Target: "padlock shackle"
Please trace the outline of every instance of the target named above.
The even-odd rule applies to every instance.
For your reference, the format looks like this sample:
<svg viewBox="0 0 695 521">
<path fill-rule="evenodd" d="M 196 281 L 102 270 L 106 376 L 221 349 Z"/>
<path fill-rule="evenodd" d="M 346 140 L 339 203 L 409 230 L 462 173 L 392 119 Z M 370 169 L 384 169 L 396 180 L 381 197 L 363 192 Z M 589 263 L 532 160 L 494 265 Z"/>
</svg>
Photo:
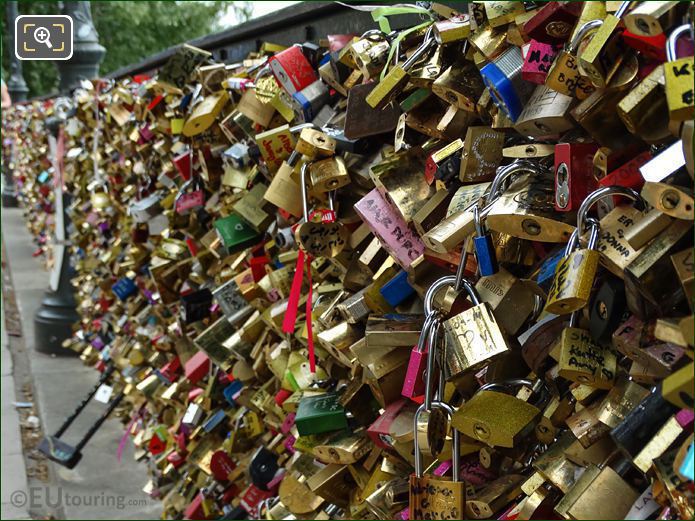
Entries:
<svg viewBox="0 0 695 521">
<path fill-rule="evenodd" d="M 599 19 L 595 19 L 585 23 L 580 27 L 575 36 L 572 40 L 569 46 L 568 51 L 572 54 L 577 53 L 579 46 L 581 42 L 586 36 L 589 32 L 598 28 L 603 24 L 603 20 Z"/>
<path fill-rule="evenodd" d="M 589 194 L 581 204 L 577 212 L 577 229 L 580 229 L 579 234 L 583 233 L 584 229 L 584 222 L 591 207 L 605 197 L 616 195 L 620 195 L 629 198 L 639 205 L 642 211 L 647 205 L 645 201 L 639 193 L 633 189 L 617 185 L 613 185 L 600 188 Z"/>
<path fill-rule="evenodd" d="M 591 217 L 585 218 L 590 228 L 590 235 L 587 247 L 587 249 L 591 250 L 595 249 L 598 243 L 600 228 L 599 221 Z M 564 257 L 568 257 L 575 248 L 579 246 L 579 226 L 572 233 L 564 251 Z"/>
<path fill-rule="evenodd" d="M 446 286 L 450 286 L 455 287 L 457 281 L 457 277 L 453 275 L 449 275 L 441 278 L 436 281 L 430 286 L 425 294 L 424 304 L 425 308 L 425 314 L 428 315 L 433 312 L 433 301 L 436 294 L 440 289 Z M 480 303 L 480 297 L 472 284 L 465 278 L 461 277 L 462 289 L 465 289 L 469 296 L 474 306 L 479 305 Z"/>
<path fill-rule="evenodd" d="M 310 163 L 308 162 L 302 165 L 300 172 L 300 186 L 302 198 L 303 212 L 303 217 L 305 222 L 309 222 L 308 202 L 306 186 L 306 173 L 309 167 Z"/>
<path fill-rule="evenodd" d="M 489 204 L 481 210 L 480 218 L 485 218 L 489 210 L 489 205 L 493 202 L 502 194 L 504 183 L 511 177 L 521 173 L 531 173 L 535 174 L 542 173 L 542 169 L 535 163 L 527 159 L 521 159 L 499 168 L 490 186 L 488 194 L 485 198 L 485 202 Z"/>
<path fill-rule="evenodd" d="M 415 467 L 415 476 L 419 478 L 423 478 L 423 463 L 418 438 L 418 421 L 421 413 L 425 411 L 429 412 L 431 409 L 427 409 L 424 403 L 418 407 L 413 418 L 413 422 Z M 460 439 L 458 430 L 453 429 L 452 458 L 452 479 L 455 483 L 460 481 Z M 442 408 L 447 414 L 450 422 L 453 417 L 453 410 L 451 406 L 444 402 L 440 401 L 433 401 L 431 405 L 433 410 L 435 408 Z"/>
<path fill-rule="evenodd" d="M 436 42 L 435 38 L 433 36 L 433 25 L 430 25 L 425 35 L 423 42 L 403 64 L 402 67 L 405 71 L 409 70 Z"/>
<path fill-rule="evenodd" d="M 624 0 L 620 5 L 614 14 L 615 18 L 620 18 L 625 14 L 629 7 L 632 1 L 628 0 Z"/>
<path fill-rule="evenodd" d="M 677 59 L 677 40 L 687 32 L 690 32 L 692 29 L 690 24 L 683 24 L 674 29 L 668 37 L 666 44 L 666 55 L 668 63 Z"/>
<path fill-rule="evenodd" d="M 432 391 L 432 383 L 436 361 L 435 359 L 437 348 L 437 344 L 441 323 L 437 314 L 435 314 L 433 321 L 430 325 L 427 341 L 428 343 L 427 349 L 428 349 L 427 355 L 425 379 L 425 389 L 424 404 L 429 411 L 430 408 L 433 401 Z M 443 381 L 440 374 L 440 383 Z"/>
<path fill-rule="evenodd" d="M 416 348 L 417 352 L 423 353 L 425 348 L 427 344 L 428 335 L 431 327 L 435 318 L 435 313 L 428 315 L 426 315 L 418 341 Z"/>
<path fill-rule="evenodd" d="M 539 377 L 537 380 L 514 378 L 485 384 L 479 388 L 476 392 L 485 391 L 502 392 L 506 394 L 512 388 L 525 386 L 530 388 L 532 395 L 538 393 L 539 393 L 539 400 L 536 406 L 540 408 L 545 405 L 546 400 L 549 396 L 548 390 L 544 382 Z"/>
</svg>

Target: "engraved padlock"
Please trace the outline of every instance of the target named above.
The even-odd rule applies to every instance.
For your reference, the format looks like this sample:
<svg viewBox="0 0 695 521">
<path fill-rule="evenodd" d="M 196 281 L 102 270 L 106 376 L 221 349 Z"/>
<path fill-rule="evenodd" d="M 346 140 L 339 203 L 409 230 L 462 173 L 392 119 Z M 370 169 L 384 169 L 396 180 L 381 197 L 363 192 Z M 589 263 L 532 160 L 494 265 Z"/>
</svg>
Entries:
<svg viewBox="0 0 695 521">
<path fill-rule="evenodd" d="M 306 180 L 306 175 L 311 163 L 305 163 L 302 167 L 300 173 L 300 187 L 302 196 L 303 214 L 304 222 L 298 226 L 295 232 L 295 239 L 302 249 L 313 257 L 335 257 L 345 248 L 348 238 L 348 231 L 342 223 L 335 221 L 335 211 L 333 207 L 333 194 L 329 194 L 329 200 L 330 210 L 315 213 L 321 215 L 322 223 L 313 222 L 309 213 Z"/>
<path fill-rule="evenodd" d="M 670 119 L 674 121 L 685 121 L 693 118 L 693 112 L 695 105 L 695 97 L 693 84 L 695 72 L 695 60 L 693 56 L 677 59 L 676 46 L 677 40 L 688 33 L 692 34 L 692 24 L 685 24 L 674 29 L 668 38 L 666 50 L 667 54 L 667 61 L 664 65 L 664 73 L 666 96 Z"/>
<path fill-rule="evenodd" d="M 409 518 L 414 520 L 419 519 L 463 519 L 465 508 L 466 489 L 464 482 L 460 480 L 460 437 L 458 431 L 453 432 L 452 478 L 438 477 L 424 474 L 423 461 L 417 434 L 414 438 L 415 462 L 415 471 L 410 477 L 409 502 Z M 431 404 L 432 408 L 443 409 L 451 420 L 454 411 L 447 403 L 436 401 Z M 413 419 L 413 431 L 417 433 L 419 416 L 424 412 L 428 410 L 424 404 L 417 409 Z"/>
<path fill-rule="evenodd" d="M 579 68 L 579 61 L 577 57 L 577 52 L 582 41 L 589 33 L 599 28 L 603 22 L 602 20 L 591 20 L 582 25 L 570 43 L 557 56 L 546 78 L 545 85 L 562 94 L 580 99 L 586 99 L 595 89 L 589 80 L 581 75 Z"/>
</svg>

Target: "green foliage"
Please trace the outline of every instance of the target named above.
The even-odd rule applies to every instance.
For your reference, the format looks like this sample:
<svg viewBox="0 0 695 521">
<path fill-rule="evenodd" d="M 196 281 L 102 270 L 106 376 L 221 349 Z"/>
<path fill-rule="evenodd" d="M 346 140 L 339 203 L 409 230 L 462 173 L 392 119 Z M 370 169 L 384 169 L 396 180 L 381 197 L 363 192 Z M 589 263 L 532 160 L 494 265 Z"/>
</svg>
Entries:
<svg viewBox="0 0 695 521">
<path fill-rule="evenodd" d="M 100 74 L 106 74 L 119 68 L 142 60 L 171 46 L 202 36 L 222 30 L 219 20 L 231 8 L 239 20 L 247 20 L 252 12 L 252 2 L 196 1 L 91 1 L 93 18 L 101 44 L 108 49 L 100 68 Z M 43 61 L 29 62 L 24 61 L 23 66 L 24 78 L 30 90 L 29 98 L 55 92 L 58 82 L 57 70 L 52 63 Z M 58 2 L 19 2 L 19 14 L 59 14 Z M 10 51 L 6 19 L 3 15 L 3 48 L 2 63 L 5 80 L 9 70 L 9 55 Z"/>
</svg>

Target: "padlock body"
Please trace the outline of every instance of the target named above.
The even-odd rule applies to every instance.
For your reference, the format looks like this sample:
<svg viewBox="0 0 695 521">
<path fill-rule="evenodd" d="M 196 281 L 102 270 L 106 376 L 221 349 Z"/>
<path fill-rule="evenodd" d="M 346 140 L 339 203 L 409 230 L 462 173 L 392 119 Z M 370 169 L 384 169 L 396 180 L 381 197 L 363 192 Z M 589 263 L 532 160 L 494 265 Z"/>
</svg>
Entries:
<svg viewBox="0 0 695 521">
<path fill-rule="evenodd" d="M 596 182 L 593 176 L 593 157 L 599 145 L 591 143 L 560 143 L 555 145 L 555 210 L 562 212 L 576 211 L 588 194 L 596 188 Z"/>
<path fill-rule="evenodd" d="M 575 250 L 567 257 L 562 259 L 558 264 L 553 285 L 550 289 L 545 309 L 547 312 L 560 315 L 573 312 L 586 306 L 589 299 L 599 263 L 600 255 L 597 250 Z"/>
<path fill-rule="evenodd" d="M 562 50 L 557 57 L 553 65 L 547 75 L 545 82 L 546 86 L 562 94 L 576 98 L 581 100 L 587 98 L 595 89 L 589 80 L 580 75 L 577 58 L 567 51 Z"/>
<path fill-rule="evenodd" d="M 481 277 L 482 276 L 490 276 L 497 272 L 499 268 L 491 234 L 488 233 L 482 236 L 473 238 L 475 251 Z"/>
<path fill-rule="evenodd" d="M 604 348 L 594 343 L 589 332 L 583 329 L 571 327 L 563 330 L 559 343 L 559 375 L 568 380 L 588 385 L 601 389 L 610 389 L 615 379 L 617 367 L 617 359 L 614 351 L 610 348 Z"/>
<path fill-rule="evenodd" d="M 695 58 L 692 57 L 682 58 L 672 62 L 664 63 L 664 72 L 666 95 L 670 119 L 674 121 L 684 121 L 693 118 L 693 112 L 695 105 L 694 79 L 695 73 Z"/>
<path fill-rule="evenodd" d="M 424 380 L 427 362 L 427 352 L 424 350 L 420 351 L 416 345 L 412 350 L 406 372 L 401 395 L 407 398 L 413 398 L 416 396 L 421 396 L 424 392 L 425 387 Z"/>
<path fill-rule="evenodd" d="M 387 74 L 369 94 L 366 98 L 367 104 L 373 108 L 382 108 L 391 101 L 391 99 L 403 89 L 407 83 L 409 78 L 408 72 L 401 66 L 394 66 Z"/>
<path fill-rule="evenodd" d="M 424 519 L 464 519 L 466 490 L 464 482 L 454 482 L 444 477 L 436 477 L 428 475 L 420 477 L 411 474 L 409 492 L 409 519 L 413 520 Z"/>
</svg>

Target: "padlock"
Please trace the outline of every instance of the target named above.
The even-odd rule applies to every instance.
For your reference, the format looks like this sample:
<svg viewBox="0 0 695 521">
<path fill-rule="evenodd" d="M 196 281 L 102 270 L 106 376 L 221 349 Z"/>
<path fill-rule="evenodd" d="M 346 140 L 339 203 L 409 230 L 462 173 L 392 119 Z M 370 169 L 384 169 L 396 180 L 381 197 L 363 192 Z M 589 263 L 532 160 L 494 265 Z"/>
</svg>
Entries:
<svg viewBox="0 0 695 521">
<path fill-rule="evenodd" d="M 579 6 L 576 4 L 565 4 L 553 1 L 545 4 L 537 11 L 532 18 L 525 22 L 523 30 L 526 35 L 533 40 L 549 45 L 554 45 L 563 43 L 569 39 L 572 28 L 577 23 L 577 19 L 579 15 Z"/>
<path fill-rule="evenodd" d="M 557 143 L 555 147 L 555 210 L 562 212 L 573 211 L 577 209 L 586 196 L 596 188 L 596 183 L 592 173 L 593 157 L 599 145 L 588 143 Z"/>
<path fill-rule="evenodd" d="M 447 380 L 453 379 L 466 372 L 473 371 L 509 352 L 509 348 L 489 305 L 481 302 L 474 287 L 466 280 L 462 278 L 462 287 L 470 297 L 473 307 L 462 312 L 445 321 L 444 326 L 447 348 L 444 363 L 444 372 Z M 456 280 L 452 276 L 450 281 Z"/>
<path fill-rule="evenodd" d="M 490 276 L 497 272 L 499 268 L 490 232 L 486 230 L 483 222 L 481 222 L 479 205 L 477 203 L 473 209 L 475 228 L 475 235 L 473 240 L 478 266 L 478 270 L 481 277 Z"/>
<path fill-rule="evenodd" d="M 200 178 L 195 176 L 184 183 L 179 190 L 174 201 L 174 207 L 177 214 L 184 215 L 188 214 L 190 211 L 203 206 L 205 202 L 205 196 Z"/>
<path fill-rule="evenodd" d="M 570 319 L 569 326 L 563 330 L 558 343 L 558 357 L 559 375 L 568 380 L 577 382 L 601 389 L 610 389 L 613 385 L 617 371 L 617 357 L 610 347 L 604 348 L 594 343 L 588 331 L 575 326 L 578 316 L 578 311 L 574 311 Z"/>
<path fill-rule="evenodd" d="M 534 386 L 529 380 L 513 380 L 508 382 L 493 383 L 484 385 L 454 413 L 452 420 L 452 426 L 458 431 L 469 437 L 480 441 L 492 447 L 502 447 L 511 448 L 517 445 L 521 438 L 532 432 L 535 426 L 535 422 L 541 414 L 541 410 L 528 402 L 506 393 L 516 386 L 523 385 Z"/>
<path fill-rule="evenodd" d="M 526 282 L 519 279 L 503 268 L 500 268 L 494 275 L 481 277 L 476 284 L 476 290 L 484 301 L 489 303 L 501 329 L 508 335 L 515 335 L 527 321 L 537 308 L 536 295 Z"/>
<path fill-rule="evenodd" d="M 409 500 L 409 519 L 462 519 L 464 514 L 466 496 L 465 483 L 460 480 L 460 448 L 459 432 L 453 431 L 452 479 L 424 475 L 422 456 L 417 435 L 414 439 L 415 463 L 415 471 L 410 477 Z M 451 421 L 453 413 L 452 408 L 444 402 L 434 401 L 430 406 L 443 409 Z M 424 403 L 417 410 L 413 419 L 413 429 L 417 431 L 418 420 L 423 411 L 427 410 Z"/>
<path fill-rule="evenodd" d="M 427 358 L 427 349 L 434 348 L 430 344 L 430 332 L 433 328 L 436 331 L 439 325 L 434 317 L 427 316 L 420 335 L 417 345 L 412 349 L 409 360 L 401 393 L 404 397 L 412 399 L 416 396 L 420 396 L 424 393 L 425 383 L 423 377 L 425 374 Z M 436 332 L 432 334 L 434 334 L 436 339 Z"/>
<path fill-rule="evenodd" d="M 660 64 L 648 75 L 637 84 L 617 105 L 618 114 L 628 130 L 632 133 L 640 137 L 649 143 L 659 143 L 667 139 L 669 135 L 668 126 L 669 120 L 666 99 L 663 93 L 664 75 L 664 65 Z"/>
<path fill-rule="evenodd" d="M 674 29 L 668 37 L 666 49 L 667 60 L 664 64 L 664 74 L 666 97 L 669 113 L 669 118 L 674 121 L 682 121 L 691 119 L 695 105 L 695 91 L 693 85 L 693 78 L 695 74 L 695 58 L 691 57 L 677 59 L 676 46 L 677 40 L 688 32 L 692 33 L 690 24 L 685 24 Z"/>
<path fill-rule="evenodd" d="M 342 157 L 334 156 L 334 157 L 312 162 L 309 167 L 309 171 L 312 189 L 323 193 L 339 189 L 347 185 L 351 182 L 345 163 Z"/>
<path fill-rule="evenodd" d="M 470 35 L 471 29 L 471 22 L 469 14 L 459 14 L 448 19 L 439 21 L 434 23 L 433 35 L 438 45 L 445 45 L 462 41 L 466 39 Z"/>
<path fill-rule="evenodd" d="M 546 86 L 560 93 L 574 98 L 583 99 L 587 98 L 595 89 L 588 79 L 582 76 L 579 67 L 579 60 L 577 57 L 578 50 L 582 41 L 590 32 L 598 29 L 602 24 L 602 20 L 592 20 L 583 24 L 576 33 L 569 44 L 557 56 L 547 76 L 545 83 Z"/>
<path fill-rule="evenodd" d="M 560 49 L 555 45 L 539 42 L 535 40 L 531 40 L 529 47 L 525 54 L 521 72 L 523 80 L 540 85 L 544 85 L 548 72 Z"/>
<path fill-rule="evenodd" d="M 607 15 L 587 46 L 579 56 L 579 64 L 583 71 L 590 79 L 593 85 L 598 88 L 606 88 L 621 63 L 629 53 L 621 37 L 621 19 L 629 7 L 630 1 L 624 1 L 615 13 Z"/>
<path fill-rule="evenodd" d="M 535 89 L 515 123 L 514 128 L 522 135 L 537 138 L 552 138 L 557 137 L 574 127 L 574 123 L 569 113 L 574 100 L 574 98 L 560 93 L 545 85 L 539 85 Z M 536 158 L 534 156 L 528 159 Z"/>
<path fill-rule="evenodd" d="M 525 104 L 532 94 L 533 86 L 523 80 L 521 71 L 524 62 L 520 47 L 510 46 L 507 50 L 481 69 L 480 73 L 495 103 L 513 123 L 518 120 Z"/>
<path fill-rule="evenodd" d="M 677 16 L 682 10 L 678 3 L 674 1 L 663 1 L 651 3 L 640 3 L 624 16 L 623 19 L 627 30 L 636 35 L 651 37 L 659 35 L 664 33 L 673 26 Z"/>
<path fill-rule="evenodd" d="M 471 112 L 475 112 L 475 103 L 484 89 L 483 82 L 475 72 L 476 68 L 473 63 L 466 61 L 455 64 L 449 67 L 436 78 L 431 87 L 432 93 L 442 99 L 449 104 L 461 110 Z"/>
<path fill-rule="evenodd" d="M 567 240 L 573 230 L 566 216 L 557 214 L 553 209 L 554 189 L 554 182 L 545 175 L 543 168 L 530 160 L 519 160 L 498 171 L 498 176 L 505 180 L 510 173 L 521 173 L 525 174 L 515 179 L 499 197 L 481 212 L 490 230 L 510 235 L 517 238 L 542 242 L 561 242 Z"/>
<path fill-rule="evenodd" d="M 348 51 L 352 56 L 354 63 L 362 74 L 365 79 L 368 80 L 378 75 L 386 64 L 388 54 L 391 44 L 390 40 L 387 35 L 377 30 L 371 30 L 363 33 L 359 40 L 355 41 L 348 47 Z"/>
<path fill-rule="evenodd" d="M 317 223 L 310 220 L 307 197 L 306 178 L 306 173 L 312 163 L 306 163 L 301 167 L 300 180 L 300 186 L 301 190 L 303 207 L 304 223 L 300 224 L 295 231 L 295 239 L 302 249 L 313 257 L 335 257 L 344 249 L 347 243 L 347 231 L 341 222 L 327 222 Z M 330 212 L 333 212 L 333 198 L 329 195 L 329 202 L 331 207 Z"/>
<path fill-rule="evenodd" d="M 397 94 L 403 90 L 409 80 L 409 72 L 418 61 L 429 52 L 432 46 L 436 43 L 430 28 L 426 34 L 423 42 L 403 64 L 392 67 L 383 79 L 379 83 L 375 89 L 370 92 L 366 99 L 367 104 L 373 108 L 381 109 L 389 103 Z"/>
</svg>

